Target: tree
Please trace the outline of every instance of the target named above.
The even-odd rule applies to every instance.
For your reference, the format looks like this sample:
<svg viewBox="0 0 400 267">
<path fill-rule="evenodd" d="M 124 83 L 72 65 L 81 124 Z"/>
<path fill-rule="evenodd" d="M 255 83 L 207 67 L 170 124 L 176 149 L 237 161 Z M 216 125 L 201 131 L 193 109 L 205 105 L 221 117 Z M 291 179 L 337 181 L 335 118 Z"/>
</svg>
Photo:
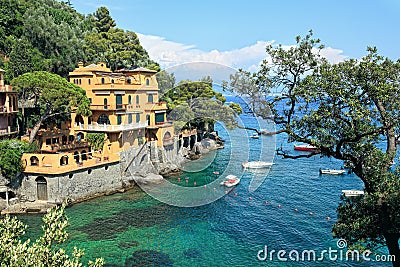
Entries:
<svg viewBox="0 0 400 267">
<path fill-rule="evenodd" d="M 78 114 L 89 116 L 91 115 L 89 100 L 86 95 L 85 90 L 80 87 L 69 82 L 58 75 L 49 73 L 44 71 L 38 71 L 31 73 L 26 73 L 12 80 L 11 84 L 19 92 L 19 97 L 22 101 L 26 101 L 30 100 L 34 101 L 35 106 L 39 108 L 39 117 L 30 133 L 30 141 L 32 143 L 42 123 L 47 119 L 54 116 L 59 116 L 71 114 L 72 108 Z"/>
<path fill-rule="evenodd" d="M 136 33 L 129 31 L 125 31 L 115 27 L 115 22 L 111 17 L 107 8 L 105 7 L 100 7 L 95 13 L 89 16 L 89 17 L 96 27 L 96 30 L 85 35 L 85 40 L 84 49 L 87 57 L 87 61 L 94 63 L 101 61 L 105 62 L 110 66 L 112 70 L 117 70 L 123 68 L 128 68 L 132 66 L 141 66 L 156 70 L 160 70 L 159 65 L 155 62 L 151 60 L 146 50 L 141 45 Z"/>
<path fill-rule="evenodd" d="M 236 121 L 236 117 L 238 114 L 234 112 L 239 110 L 236 106 L 236 110 L 225 104 L 226 99 L 222 94 L 213 90 L 212 85 L 212 81 L 210 77 L 195 82 L 188 80 L 183 80 L 178 83 L 178 85 L 174 86 L 168 91 L 164 91 L 161 100 L 166 101 L 168 109 L 168 118 L 175 121 L 175 125 L 181 127 L 184 123 L 188 124 L 184 127 L 208 128 L 209 125 L 215 123 L 215 121 L 221 121 L 225 123 L 227 127 L 232 128 Z M 170 86 L 174 80 L 173 75 L 165 75 L 164 74 L 165 86 Z"/>
<path fill-rule="evenodd" d="M 0 141 L 0 167 L 1 173 L 6 179 L 11 180 L 20 172 L 21 172 L 23 168 L 21 160 L 22 153 L 29 153 L 36 152 L 37 148 L 34 143 L 30 144 L 26 142 L 18 140 L 12 139 L 8 140 L 4 140 Z"/>
<path fill-rule="evenodd" d="M 81 259 L 84 254 L 83 251 L 75 247 L 72 256 L 68 255 L 65 250 L 58 246 L 66 241 L 68 237 L 66 230 L 68 223 L 68 219 L 65 214 L 65 203 L 61 206 L 49 210 L 43 219 L 44 223 L 42 227 L 43 231 L 43 235 L 33 243 L 30 240 L 22 241 L 21 238 L 25 233 L 27 226 L 25 225 L 15 217 L 6 216 L 0 220 L 0 265 L 13 267 L 22 266 L 76 266 L 82 266 Z M 104 265 L 104 261 L 101 257 L 92 262 L 90 260 L 88 266 L 99 267 Z"/>
<path fill-rule="evenodd" d="M 400 233 L 399 195 L 400 185 L 400 173 L 390 171 L 390 166 L 397 150 L 396 139 L 396 131 L 399 127 L 400 103 L 398 96 L 400 92 L 400 61 L 394 62 L 378 55 L 376 48 L 368 48 L 368 55 L 359 60 L 350 59 L 344 62 L 332 65 L 318 55 L 322 47 L 318 39 L 312 39 L 312 31 L 302 39 L 297 37 L 295 46 L 288 48 L 268 45 L 266 50 L 270 58 L 263 61 L 260 71 L 248 77 L 255 82 L 256 90 L 260 93 L 269 92 L 273 89 L 280 92 L 276 97 L 266 99 L 274 120 L 279 128 L 278 133 L 286 133 L 291 141 L 303 142 L 317 147 L 319 150 L 306 155 L 292 155 L 284 151 L 278 151 L 278 154 L 286 158 L 310 157 L 317 154 L 351 162 L 353 171 L 364 183 L 365 195 L 358 198 L 347 198 L 342 195 L 342 201 L 338 208 L 338 219 L 332 229 L 334 237 L 345 238 L 351 246 L 366 245 L 374 249 L 377 244 L 386 244 L 391 254 L 400 259 L 399 241 Z M 235 81 L 231 82 L 231 90 L 240 93 L 246 90 L 235 88 Z M 386 143 L 386 148 L 380 148 L 382 143 Z M 399 266 L 399 259 L 393 265 Z"/>
</svg>

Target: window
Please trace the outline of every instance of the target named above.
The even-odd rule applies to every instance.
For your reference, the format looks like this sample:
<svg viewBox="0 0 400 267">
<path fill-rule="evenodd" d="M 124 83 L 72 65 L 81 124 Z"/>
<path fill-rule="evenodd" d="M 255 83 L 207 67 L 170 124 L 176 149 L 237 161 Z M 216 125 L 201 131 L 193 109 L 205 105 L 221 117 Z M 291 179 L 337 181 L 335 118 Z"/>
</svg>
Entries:
<svg viewBox="0 0 400 267">
<path fill-rule="evenodd" d="M 110 122 L 108 116 L 105 114 L 101 114 L 98 119 L 97 122 L 99 124 L 108 124 L 109 126 Z"/>
<path fill-rule="evenodd" d="M 122 116 L 121 115 L 117 115 L 117 124 L 120 125 L 122 124 Z"/>
<path fill-rule="evenodd" d="M 116 107 L 117 109 L 121 109 L 123 108 L 122 99 L 122 95 L 116 95 Z"/>
<path fill-rule="evenodd" d="M 103 78 L 101 78 L 101 84 L 105 84 L 105 79 Z"/>
<path fill-rule="evenodd" d="M 132 118 L 133 120 L 132 115 L 133 114 L 129 114 L 128 117 L 128 123 L 131 124 L 132 122 Z"/>
<path fill-rule="evenodd" d="M 150 115 L 146 115 L 146 120 L 148 123 L 149 126 L 150 124 Z"/>
<path fill-rule="evenodd" d="M 52 144 L 58 144 L 59 143 L 59 139 L 57 136 L 56 138 L 52 138 Z"/>
<path fill-rule="evenodd" d="M 150 79 L 148 78 L 146 78 L 146 86 L 149 86 L 150 84 Z"/>
<path fill-rule="evenodd" d="M 69 135 L 69 142 L 73 142 L 75 138 L 74 135 Z"/>
<path fill-rule="evenodd" d="M 46 141 L 46 145 L 51 145 L 51 138 L 47 138 Z"/>
<path fill-rule="evenodd" d="M 92 98 L 89 98 L 89 101 L 91 105 L 92 103 Z M 89 81 L 90 81 L 90 80 L 89 79 Z"/>
<path fill-rule="evenodd" d="M 80 80 L 79 78 L 79 84 L 83 83 L 82 82 L 81 78 Z"/>
<path fill-rule="evenodd" d="M 139 123 L 140 121 L 140 115 L 138 112 L 136 115 L 136 123 Z"/>
<path fill-rule="evenodd" d="M 111 79 L 111 83 L 114 84 L 114 79 Z"/>
<path fill-rule="evenodd" d="M 60 159 L 60 166 L 68 165 L 68 156 L 62 156 Z"/>
<path fill-rule="evenodd" d="M 136 104 L 139 105 L 140 103 L 139 95 L 136 95 Z"/>
<path fill-rule="evenodd" d="M 131 84 L 132 82 L 131 78 L 128 78 L 127 81 L 128 84 Z"/>
<path fill-rule="evenodd" d="M 108 108 L 107 98 L 104 98 L 104 102 L 103 100 L 104 105 L 104 109 L 107 110 Z"/>
<path fill-rule="evenodd" d="M 158 124 L 164 123 L 164 117 L 165 113 L 156 113 L 155 116 L 155 123 Z"/>
<path fill-rule="evenodd" d="M 88 83 L 90 86 L 91 82 L 91 79 L 88 79 Z"/>
<path fill-rule="evenodd" d="M 132 99 L 131 95 L 129 95 L 128 98 L 128 105 L 131 105 Z"/>
<path fill-rule="evenodd" d="M 152 94 L 148 94 L 148 103 L 153 103 L 153 95 Z"/>
<path fill-rule="evenodd" d="M 39 164 L 39 160 L 36 156 L 32 156 L 30 159 L 31 166 L 38 166 Z"/>
</svg>

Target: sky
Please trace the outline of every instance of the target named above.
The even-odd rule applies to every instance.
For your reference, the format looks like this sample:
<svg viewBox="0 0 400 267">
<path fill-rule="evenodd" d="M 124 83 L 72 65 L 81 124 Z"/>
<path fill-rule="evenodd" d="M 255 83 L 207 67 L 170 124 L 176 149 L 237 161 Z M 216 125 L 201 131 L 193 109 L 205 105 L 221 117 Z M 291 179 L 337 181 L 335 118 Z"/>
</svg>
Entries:
<svg viewBox="0 0 400 267">
<path fill-rule="evenodd" d="M 265 56 L 265 46 L 270 43 L 287 46 L 294 45 L 296 35 L 305 36 L 311 28 L 315 37 L 320 39 L 325 48 L 322 54 L 334 63 L 350 58 L 360 58 L 365 55 L 367 46 L 376 46 L 380 54 L 396 61 L 400 56 L 400 1 L 396 0 L 252 0 L 243 1 L 229 0 L 128 0 L 71 0 L 72 5 L 79 13 L 88 14 L 95 12 L 98 7 L 106 5 L 119 28 L 136 32 L 143 46 L 149 53 L 151 58 L 159 63 L 163 69 L 189 62 L 213 62 L 231 67 L 255 71 Z"/>
</svg>

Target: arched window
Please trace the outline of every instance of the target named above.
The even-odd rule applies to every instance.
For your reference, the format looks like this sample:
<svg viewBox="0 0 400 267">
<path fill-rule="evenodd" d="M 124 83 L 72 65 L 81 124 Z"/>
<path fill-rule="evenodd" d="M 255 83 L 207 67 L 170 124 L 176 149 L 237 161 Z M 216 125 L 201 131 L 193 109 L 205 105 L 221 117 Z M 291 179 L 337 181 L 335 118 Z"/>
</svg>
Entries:
<svg viewBox="0 0 400 267">
<path fill-rule="evenodd" d="M 114 79 L 111 79 L 111 83 L 114 84 Z"/>
<path fill-rule="evenodd" d="M 105 84 L 105 78 L 101 78 L 101 84 Z"/>
<path fill-rule="evenodd" d="M 30 159 L 30 165 L 33 166 L 38 166 L 39 164 L 39 160 L 36 156 L 32 156 Z"/>
<path fill-rule="evenodd" d="M 136 123 L 139 123 L 140 121 L 140 115 L 138 112 L 136 115 Z"/>
<path fill-rule="evenodd" d="M 154 99 L 153 100 L 153 95 L 152 94 L 148 94 L 148 103 L 153 103 Z"/>
<path fill-rule="evenodd" d="M 109 125 L 110 123 L 110 121 L 107 115 L 105 114 L 101 114 L 98 119 L 97 122 L 99 124 L 105 124 Z"/>
<path fill-rule="evenodd" d="M 117 124 L 120 125 L 122 124 L 122 115 L 118 114 L 117 117 Z"/>
<path fill-rule="evenodd" d="M 148 78 L 146 78 L 146 86 L 149 86 L 150 84 L 150 79 Z"/>
<path fill-rule="evenodd" d="M 128 84 L 131 84 L 132 82 L 131 78 L 128 78 L 127 81 Z"/>
<path fill-rule="evenodd" d="M 107 110 L 108 108 L 108 104 L 107 100 L 108 102 L 107 98 L 104 98 L 103 102 L 104 104 L 104 109 Z"/>
<path fill-rule="evenodd" d="M 130 102 L 132 102 L 132 98 L 130 94 L 128 97 L 128 105 L 129 105 L 133 104 Z"/>
<path fill-rule="evenodd" d="M 139 95 L 136 95 L 136 104 L 139 105 L 140 104 L 140 100 Z"/>
<path fill-rule="evenodd" d="M 88 79 L 88 83 L 90 86 L 91 82 L 91 79 Z"/>
<path fill-rule="evenodd" d="M 129 114 L 128 117 L 128 124 L 131 124 L 132 122 L 132 118 L 133 120 L 132 115 L 133 114 Z"/>
<path fill-rule="evenodd" d="M 80 131 L 77 135 L 77 141 L 82 141 L 84 138 L 84 134 L 81 132 Z"/>
<path fill-rule="evenodd" d="M 74 135 L 69 135 L 69 142 L 73 142 L 75 138 Z"/>
<path fill-rule="evenodd" d="M 60 159 L 60 166 L 68 165 L 68 156 L 62 156 Z"/>
</svg>

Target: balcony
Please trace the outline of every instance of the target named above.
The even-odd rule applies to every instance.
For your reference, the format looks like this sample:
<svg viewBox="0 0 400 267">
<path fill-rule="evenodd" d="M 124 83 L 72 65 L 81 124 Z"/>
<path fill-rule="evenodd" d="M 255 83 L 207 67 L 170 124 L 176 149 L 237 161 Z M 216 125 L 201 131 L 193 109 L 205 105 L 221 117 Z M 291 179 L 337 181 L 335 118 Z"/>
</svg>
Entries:
<svg viewBox="0 0 400 267">
<path fill-rule="evenodd" d="M 86 141 L 76 141 L 76 142 L 65 144 L 58 144 L 46 145 L 43 147 L 42 147 L 41 151 L 46 152 L 53 153 L 57 153 L 57 152 L 73 150 L 79 148 L 84 148 L 89 147 L 89 143 Z"/>
<path fill-rule="evenodd" d="M 14 110 L 13 107 L 9 107 L 4 105 L 0 105 L 0 114 L 10 113 L 14 113 L 18 112 L 18 109 Z"/>
<path fill-rule="evenodd" d="M 167 110 L 167 103 L 165 102 L 159 102 L 155 103 L 148 103 L 148 105 L 151 105 L 151 110 L 156 111 L 163 110 Z"/>
<path fill-rule="evenodd" d="M 117 132 L 126 131 L 144 128 L 148 126 L 147 120 L 146 122 L 133 123 L 129 124 L 114 125 L 98 124 L 80 125 L 80 130 L 92 131 L 101 132 Z"/>
<path fill-rule="evenodd" d="M 112 111 L 117 110 L 124 111 L 126 110 L 128 105 L 126 104 L 113 104 L 101 105 L 96 105 L 92 104 L 91 106 L 90 104 L 90 109 L 93 110 L 107 111 L 108 110 Z"/>
<path fill-rule="evenodd" d="M 14 127 L 8 126 L 8 127 L 4 129 L 0 129 L 0 136 L 4 136 L 8 135 L 17 134 L 19 131 L 18 127 Z"/>
</svg>

